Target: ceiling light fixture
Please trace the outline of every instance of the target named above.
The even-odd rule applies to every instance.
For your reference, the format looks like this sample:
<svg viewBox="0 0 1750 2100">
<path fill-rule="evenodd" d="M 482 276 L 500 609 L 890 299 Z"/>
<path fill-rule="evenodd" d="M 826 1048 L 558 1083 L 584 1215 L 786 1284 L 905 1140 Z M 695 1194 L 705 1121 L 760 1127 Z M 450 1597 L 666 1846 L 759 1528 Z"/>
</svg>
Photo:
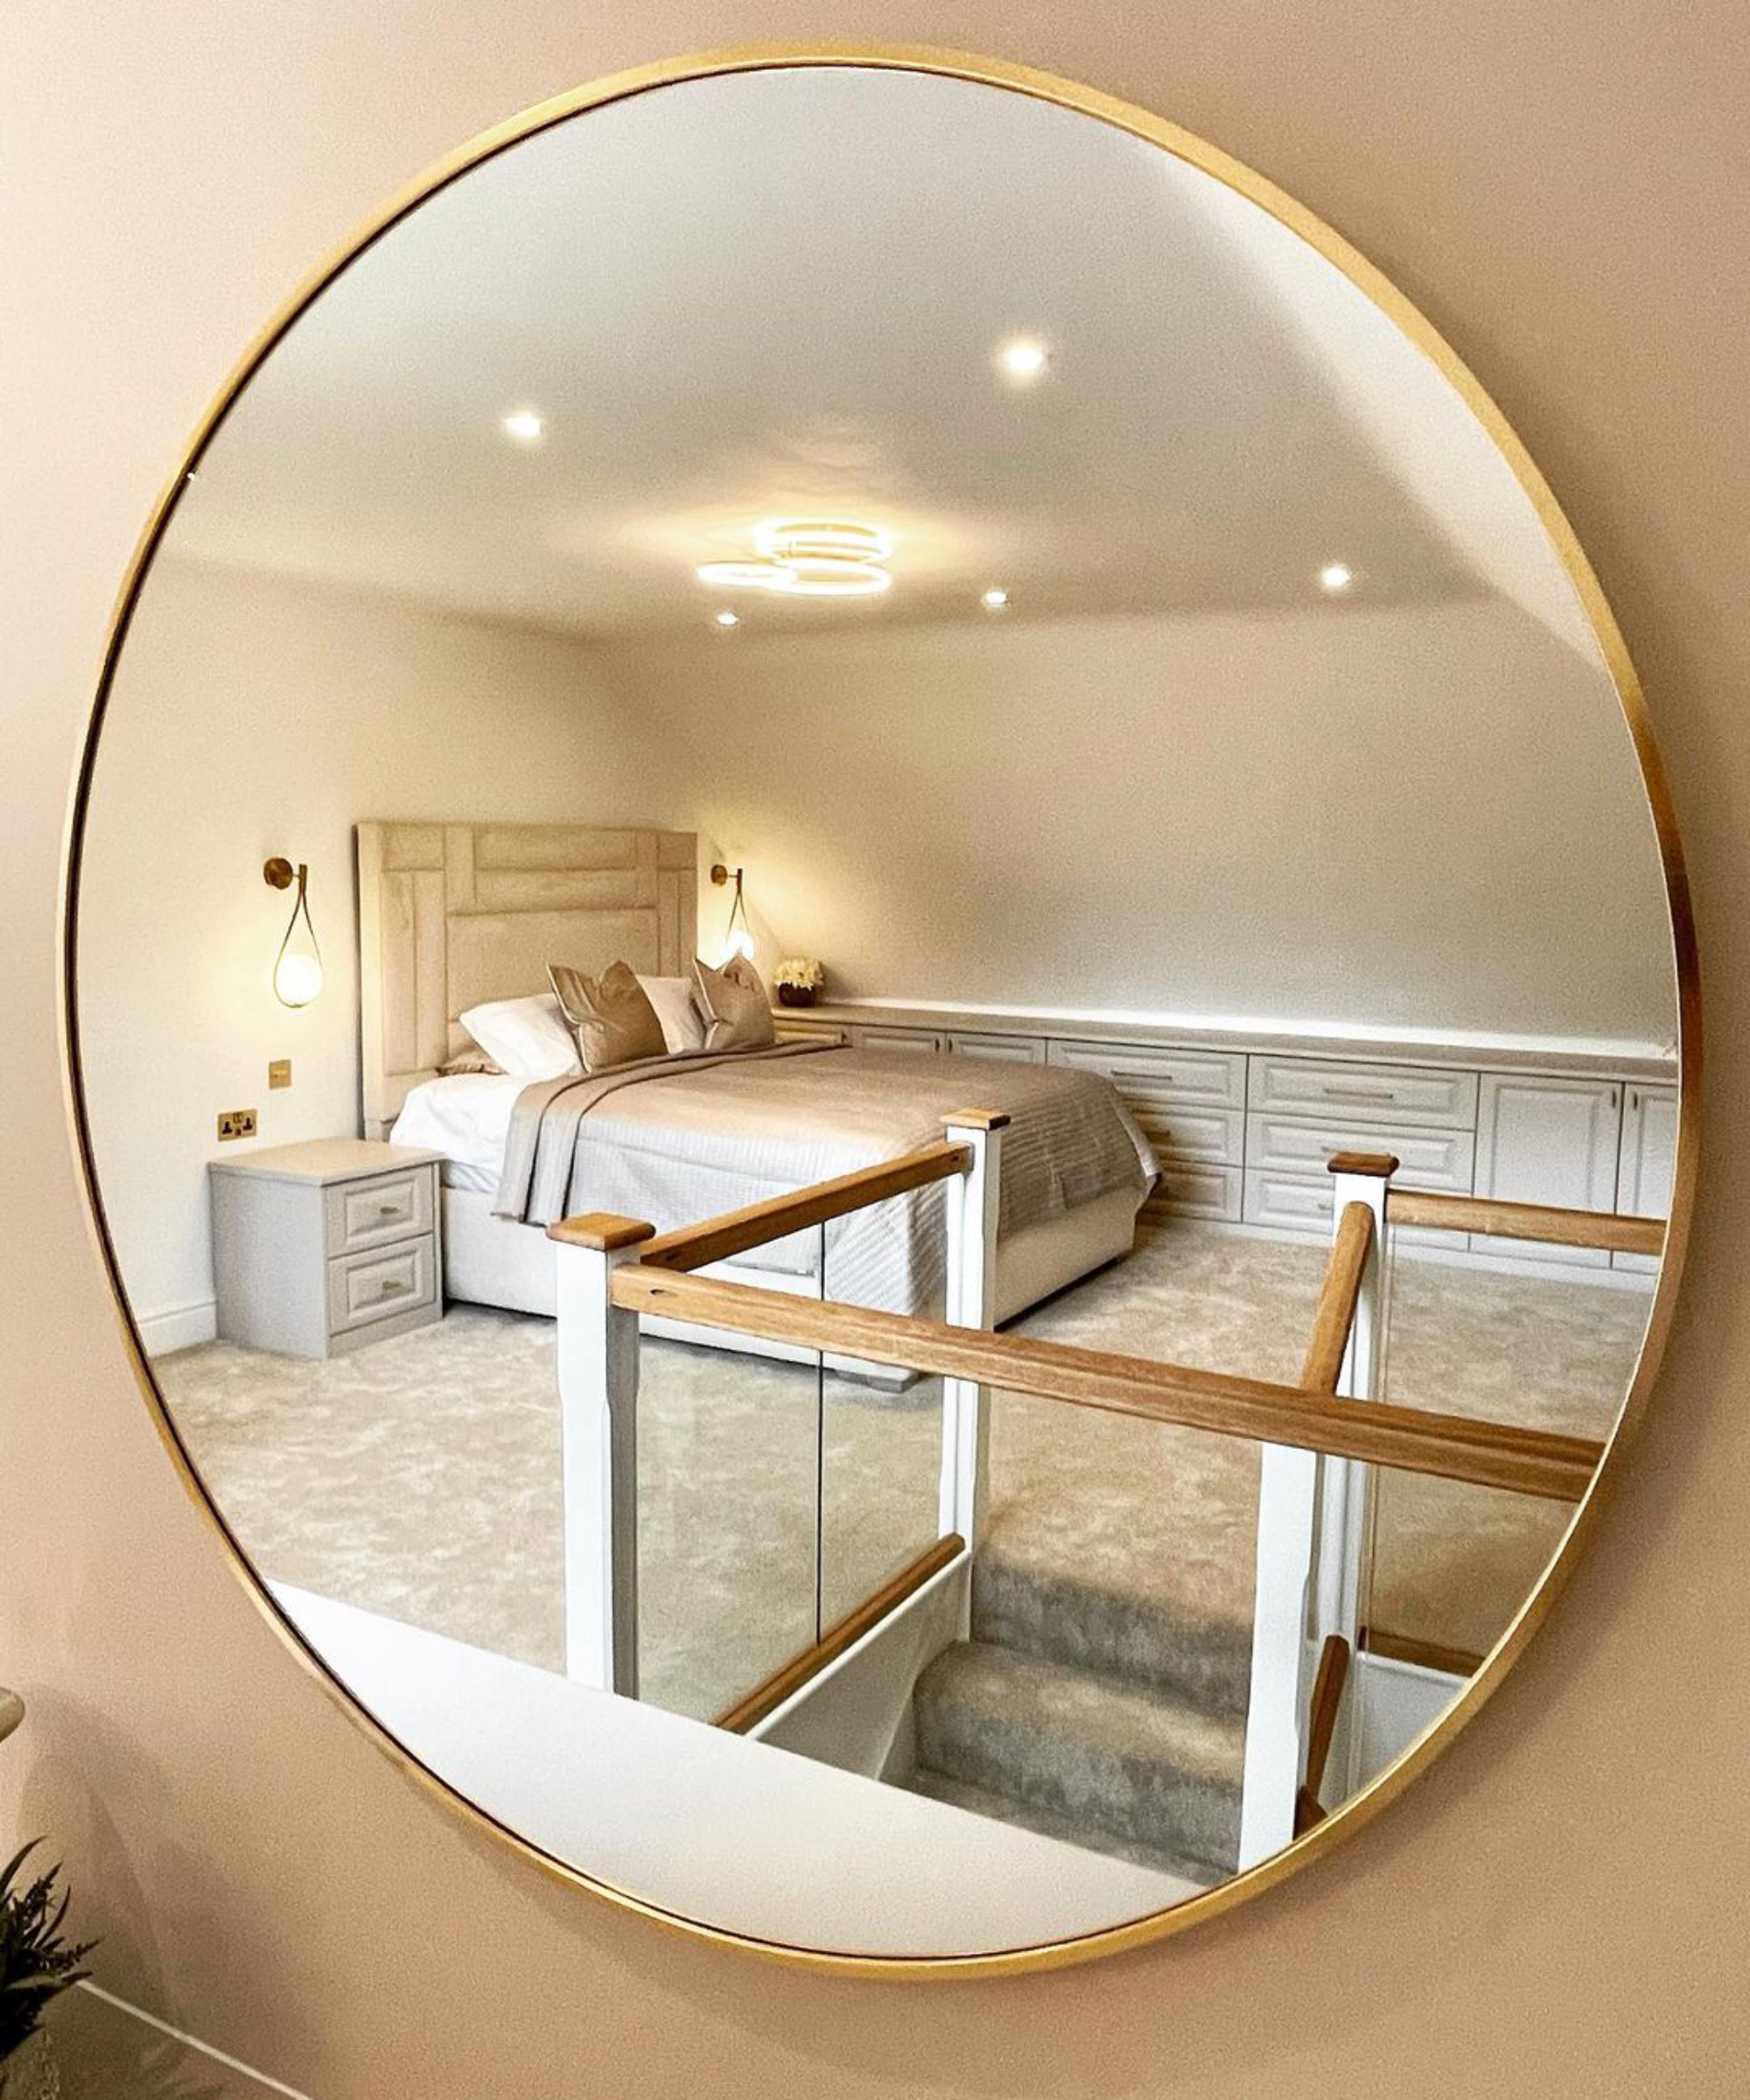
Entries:
<svg viewBox="0 0 1750 2100">
<path fill-rule="evenodd" d="M 1327 564 L 1320 571 L 1319 581 L 1321 588 L 1328 594 L 1335 594 L 1347 590 L 1354 580 L 1352 569 L 1340 562 Z"/>
<path fill-rule="evenodd" d="M 780 595 L 834 597 L 876 595 L 890 588 L 893 578 L 883 564 L 892 551 L 892 536 L 883 528 L 849 520 L 774 520 L 757 527 L 752 536 L 756 559 L 706 563 L 696 570 L 700 581 L 713 584 L 760 589 Z"/>
<path fill-rule="evenodd" d="M 724 609 L 715 613 L 714 618 L 715 624 L 723 628 L 732 628 L 739 624 L 739 616 L 731 610 Z"/>
<path fill-rule="evenodd" d="M 1009 602 L 1008 594 L 1004 589 L 992 587 L 982 592 L 981 604 L 989 611 L 998 612 L 1006 608 Z"/>
<path fill-rule="evenodd" d="M 519 442 L 534 443 L 544 434 L 544 420 L 534 411 L 524 410 L 507 414 L 502 419 L 502 426 L 507 434 Z"/>
<path fill-rule="evenodd" d="M 1002 345 L 997 354 L 997 362 L 1006 375 L 1016 382 L 1026 382 L 1037 378 L 1042 374 L 1049 360 L 1049 352 L 1044 344 L 1032 339 L 1016 338 Z"/>
</svg>

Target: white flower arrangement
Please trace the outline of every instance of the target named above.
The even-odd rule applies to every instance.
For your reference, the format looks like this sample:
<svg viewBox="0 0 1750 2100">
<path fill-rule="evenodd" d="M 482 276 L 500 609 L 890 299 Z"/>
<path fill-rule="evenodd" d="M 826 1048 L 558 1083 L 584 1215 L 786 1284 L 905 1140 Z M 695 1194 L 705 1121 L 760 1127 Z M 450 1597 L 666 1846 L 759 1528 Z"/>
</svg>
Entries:
<svg viewBox="0 0 1750 2100">
<path fill-rule="evenodd" d="M 825 970 L 817 959 L 804 957 L 791 957 L 780 961 L 773 976 L 775 984 L 799 989 L 818 990 L 824 984 Z"/>
</svg>

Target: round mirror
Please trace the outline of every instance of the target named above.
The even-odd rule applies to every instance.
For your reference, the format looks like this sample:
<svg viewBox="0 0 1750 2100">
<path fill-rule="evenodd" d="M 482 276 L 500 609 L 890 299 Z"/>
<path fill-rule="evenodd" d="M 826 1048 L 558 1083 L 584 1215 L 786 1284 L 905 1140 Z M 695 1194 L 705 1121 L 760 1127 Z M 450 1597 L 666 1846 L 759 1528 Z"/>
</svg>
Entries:
<svg viewBox="0 0 1750 2100">
<path fill-rule="evenodd" d="M 216 408 L 162 510 L 124 601 L 80 794 L 69 962 L 77 1086 L 94 1197 L 156 1407 L 250 1581 L 385 1739 L 472 1810 L 589 1884 L 719 1936 L 860 1962 L 1040 1960 L 1171 1928 L 1271 1880 L 1389 1796 L 1483 1697 L 1522 1645 L 1664 1323 L 1693 1158 L 1680 1083 L 1695 1039 L 1675 846 L 1639 696 L 1603 598 L 1536 472 L 1452 354 L 1358 256 L 1268 184 L 1144 113 L 1000 64 L 842 54 L 693 61 L 586 91 L 460 156 L 298 300 Z"/>
</svg>

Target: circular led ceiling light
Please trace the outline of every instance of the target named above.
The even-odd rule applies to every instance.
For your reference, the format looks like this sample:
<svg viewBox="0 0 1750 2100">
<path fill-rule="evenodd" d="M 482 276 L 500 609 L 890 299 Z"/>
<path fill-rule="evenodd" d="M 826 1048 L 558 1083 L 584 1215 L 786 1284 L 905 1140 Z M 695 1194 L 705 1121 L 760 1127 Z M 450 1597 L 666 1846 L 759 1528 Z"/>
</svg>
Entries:
<svg viewBox="0 0 1750 2100">
<path fill-rule="evenodd" d="M 706 563 L 696 570 L 700 580 L 711 584 L 765 590 L 780 595 L 833 597 L 876 595 L 888 589 L 893 578 L 883 564 L 892 550 L 892 536 L 883 528 L 847 520 L 788 520 L 769 521 L 757 528 L 752 535 L 756 559 Z"/>
</svg>

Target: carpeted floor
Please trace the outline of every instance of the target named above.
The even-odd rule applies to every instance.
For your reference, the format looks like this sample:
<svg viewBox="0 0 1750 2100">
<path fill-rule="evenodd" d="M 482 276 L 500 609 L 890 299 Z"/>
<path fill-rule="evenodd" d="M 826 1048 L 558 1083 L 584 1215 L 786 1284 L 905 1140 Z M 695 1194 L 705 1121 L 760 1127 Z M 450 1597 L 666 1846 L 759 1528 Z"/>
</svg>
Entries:
<svg viewBox="0 0 1750 2100">
<path fill-rule="evenodd" d="M 244 1544 L 265 1574 L 550 1668 L 561 1660 L 558 1425 L 550 1322 L 458 1306 L 438 1326 L 317 1364 L 214 1344 L 160 1360 L 155 1368 L 196 1461 Z M 644 1696 L 677 1712 L 711 1717 L 800 1648 L 930 1541 L 934 1532 L 940 1394 L 931 1381 L 895 1397 L 806 1369 L 671 1343 L 646 1343 L 640 1404 L 640 1661 Z M 1250 1620 L 1256 1455 L 1252 1445 L 1000 1395 L 992 1417 L 991 1529 L 977 1575 L 980 1637 L 1028 1647 L 1041 1619 L 1073 1626 L 1089 1662 L 1133 1679 L 1205 1683 L 1214 1704 L 1228 1705 Z M 1390 1396 L 1407 1404 L 1601 1434 L 1613 1420 L 1639 1345 L 1647 1300 L 1637 1293 L 1403 1261 L 1395 1272 Z M 1175 1226 L 1148 1234 L 1136 1255 L 1029 1314 L 1024 1331 L 1270 1378 L 1295 1376 L 1324 1265 L 1323 1251 Z M 1504 1624 L 1560 1534 L 1562 1511 L 1513 1497 L 1386 1474 L 1380 1488 L 1371 1623 L 1441 1644 L 1481 1649 Z"/>
</svg>

